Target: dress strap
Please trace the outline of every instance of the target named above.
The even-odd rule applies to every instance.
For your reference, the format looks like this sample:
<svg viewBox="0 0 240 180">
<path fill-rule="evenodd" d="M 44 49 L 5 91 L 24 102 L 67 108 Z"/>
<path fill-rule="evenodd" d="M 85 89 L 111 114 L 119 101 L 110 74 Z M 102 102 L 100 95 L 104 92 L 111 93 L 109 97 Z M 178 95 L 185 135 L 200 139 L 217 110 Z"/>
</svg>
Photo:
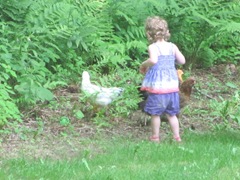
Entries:
<svg viewBox="0 0 240 180">
<path fill-rule="evenodd" d="M 174 49 L 173 43 L 170 42 L 170 48 L 169 52 L 172 56 L 173 54 L 173 47 Z"/>
<path fill-rule="evenodd" d="M 160 56 L 162 53 L 158 45 L 155 44 L 158 49 L 159 53 Z"/>
</svg>

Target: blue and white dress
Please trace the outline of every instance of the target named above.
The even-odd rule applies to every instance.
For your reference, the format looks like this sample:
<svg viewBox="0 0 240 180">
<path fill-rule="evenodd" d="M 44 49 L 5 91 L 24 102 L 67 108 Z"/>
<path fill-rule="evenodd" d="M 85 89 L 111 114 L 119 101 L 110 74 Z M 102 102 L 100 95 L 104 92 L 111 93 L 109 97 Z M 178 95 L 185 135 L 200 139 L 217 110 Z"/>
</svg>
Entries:
<svg viewBox="0 0 240 180">
<path fill-rule="evenodd" d="M 178 95 L 179 89 L 179 82 L 177 72 L 175 67 L 175 63 L 176 59 L 173 50 L 173 44 L 167 41 L 167 45 L 169 50 L 169 54 L 165 55 L 161 54 L 161 49 L 156 45 L 158 47 L 159 53 L 158 59 L 157 63 L 150 67 L 146 74 L 142 83 L 141 90 L 149 92 L 149 95 L 144 109 L 148 114 L 155 115 L 161 115 L 162 113 L 166 113 L 171 115 L 175 115 L 179 113 L 179 93 Z"/>
</svg>

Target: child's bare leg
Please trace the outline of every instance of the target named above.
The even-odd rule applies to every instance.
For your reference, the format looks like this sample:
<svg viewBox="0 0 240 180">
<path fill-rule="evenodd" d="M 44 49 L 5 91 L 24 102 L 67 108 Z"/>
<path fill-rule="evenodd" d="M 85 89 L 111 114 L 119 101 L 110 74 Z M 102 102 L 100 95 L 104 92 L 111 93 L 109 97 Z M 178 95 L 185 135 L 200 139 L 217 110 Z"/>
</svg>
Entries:
<svg viewBox="0 0 240 180">
<path fill-rule="evenodd" d="M 161 120 L 160 122 L 160 116 L 152 115 L 151 118 L 151 123 L 152 133 L 152 137 L 159 137 L 159 132 Z"/>
<path fill-rule="evenodd" d="M 181 140 L 179 132 L 179 123 L 178 119 L 176 115 L 173 116 L 167 115 L 167 117 L 169 121 L 169 123 L 171 127 L 173 134 L 174 138 L 178 141 L 182 141 Z"/>
</svg>

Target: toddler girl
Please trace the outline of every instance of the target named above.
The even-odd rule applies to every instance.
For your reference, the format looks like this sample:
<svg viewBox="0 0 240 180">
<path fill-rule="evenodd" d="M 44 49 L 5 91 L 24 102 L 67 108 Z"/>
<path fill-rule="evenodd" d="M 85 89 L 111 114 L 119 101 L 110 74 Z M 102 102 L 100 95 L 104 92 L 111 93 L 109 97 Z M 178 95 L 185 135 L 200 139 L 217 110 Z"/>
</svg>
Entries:
<svg viewBox="0 0 240 180">
<path fill-rule="evenodd" d="M 161 122 L 160 115 L 165 113 L 167 117 L 173 133 L 173 137 L 176 141 L 181 142 L 179 131 L 179 122 L 177 116 L 180 110 L 179 95 L 179 85 L 177 73 L 175 67 L 175 63 L 181 64 L 185 64 L 185 58 L 176 45 L 172 43 L 166 41 L 169 39 L 170 35 L 167 22 L 163 19 L 157 16 L 147 18 L 145 26 L 146 35 L 150 43 L 148 47 L 149 58 L 141 64 L 140 69 L 140 73 L 145 74 L 144 79 L 142 83 L 141 90 L 149 92 L 149 94 L 144 110 L 147 113 L 151 115 L 151 124 L 152 134 L 150 138 L 151 141 L 159 142 L 159 130 Z"/>
</svg>

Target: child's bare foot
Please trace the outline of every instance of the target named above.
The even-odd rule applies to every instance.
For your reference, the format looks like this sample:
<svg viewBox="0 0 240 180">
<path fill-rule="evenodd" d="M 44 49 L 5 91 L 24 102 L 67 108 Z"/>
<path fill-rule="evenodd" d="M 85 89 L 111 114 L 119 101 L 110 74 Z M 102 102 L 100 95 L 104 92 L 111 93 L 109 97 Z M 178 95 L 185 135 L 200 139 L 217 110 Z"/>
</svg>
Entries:
<svg viewBox="0 0 240 180">
<path fill-rule="evenodd" d="M 151 136 L 149 139 L 150 141 L 155 142 L 160 142 L 160 140 L 158 136 Z"/>
<path fill-rule="evenodd" d="M 182 141 L 180 137 L 174 137 L 174 138 L 176 142 L 181 142 Z"/>
</svg>

